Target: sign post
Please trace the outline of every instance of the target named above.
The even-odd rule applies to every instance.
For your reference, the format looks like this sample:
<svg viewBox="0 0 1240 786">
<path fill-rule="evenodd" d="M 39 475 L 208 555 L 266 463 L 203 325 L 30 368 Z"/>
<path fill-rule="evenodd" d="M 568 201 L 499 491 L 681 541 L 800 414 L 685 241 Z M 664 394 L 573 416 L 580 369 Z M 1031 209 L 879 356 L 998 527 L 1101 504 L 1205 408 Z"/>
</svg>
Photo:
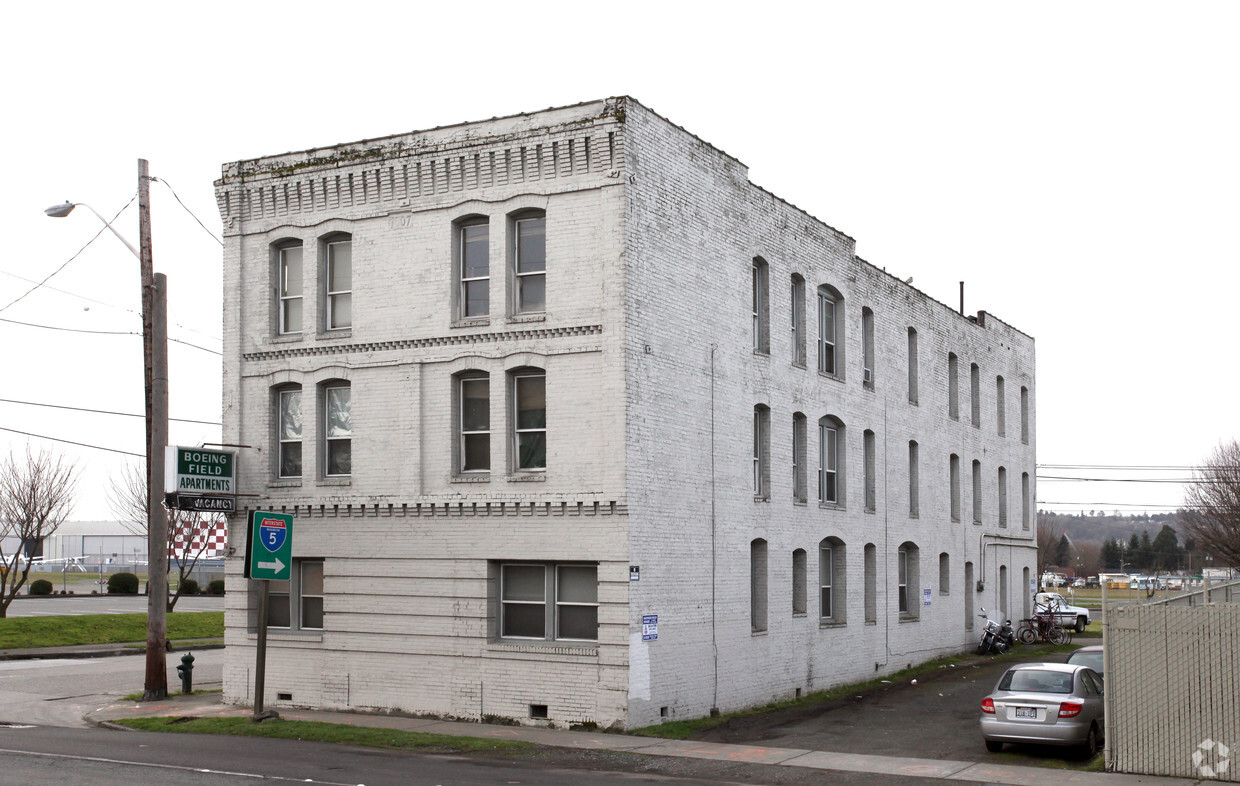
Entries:
<svg viewBox="0 0 1240 786">
<path fill-rule="evenodd" d="M 293 515 L 260 511 L 253 511 L 250 516 L 247 535 L 244 577 L 260 582 L 258 630 L 256 655 L 254 721 L 280 717 L 275 711 L 264 711 L 265 669 L 269 591 L 269 581 L 289 581 L 291 577 Z"/>
</svg>

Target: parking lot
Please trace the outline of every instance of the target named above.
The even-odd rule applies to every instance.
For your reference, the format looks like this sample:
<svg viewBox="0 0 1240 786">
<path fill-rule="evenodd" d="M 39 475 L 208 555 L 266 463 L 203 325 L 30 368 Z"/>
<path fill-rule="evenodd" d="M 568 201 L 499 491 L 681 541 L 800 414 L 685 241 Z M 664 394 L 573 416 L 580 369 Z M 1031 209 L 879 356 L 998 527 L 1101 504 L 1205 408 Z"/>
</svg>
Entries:
<svg viewBox="0 0 1240 786">
<path fill-rule="evenodd" d="M 997 763 L 1038 765 L 1053 762 L 1079 768 L 1086 764 L 1075 751 L 1050 747 L 1007 745 L 1002 753 L 987 752 L 979 730 L 980 702 L 993 688 L 1005 669 L 1018 662 L 1065 661 L 1066 653 L 1040 654 L 1025 646 L 1010 655 L 994 657 L 963 656 L 952 666 L 936 668 L 917 677 L 916 685 L 907 679 L 871 689 L 828 703 L 771 712 L 757 716 L 732 719 L 725 725 L 693 735 L 697 739 L 836 752 Z M 1076 644 L 1102 643 L 1100 639 L 1077 639 Z"/>
</svg>

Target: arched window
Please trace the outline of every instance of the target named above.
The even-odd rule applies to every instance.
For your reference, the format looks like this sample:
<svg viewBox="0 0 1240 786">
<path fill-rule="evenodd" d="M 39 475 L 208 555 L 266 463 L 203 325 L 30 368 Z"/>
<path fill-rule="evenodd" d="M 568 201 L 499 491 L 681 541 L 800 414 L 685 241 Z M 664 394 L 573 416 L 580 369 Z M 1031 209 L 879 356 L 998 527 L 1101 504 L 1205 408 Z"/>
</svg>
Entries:
<svg viewBox="0 0 1240 786">
<path fill-rule="evenodd" d="M 918 589 L 920 585 L 919 570 L 919 550 L 916 544 L 910 541 L 902 544 L 899 548 L 897 554 L 897 603 L 900 616 L 906 618 L 918 618 L 920 613 L 920 593 Z"/>
<path fill-rule="evenodd" d="M 914 518 L 919 517 L 919 446 L 916 440 L 909 440 L 908 447 L 909 517 Z"/>
<path fill-rule="evenodd" d="M 792 589 L 793 613 L 796 616 L 806 615 L 807 611 L 807 555 L 805 550 L 798 548 L 792 552 L 792 569 L 793 585 Z"/>
<path fill-rule="evenodd" d="M 998 436 L 1005 436 L 1006 426 L 1005 382 L 1003 376 L 996 376 L 996 410 L 997 432 Z"/>
<path fill-rule="evenodd" d="M 845 503 L 845 426 L 836 416 L 827 415 L 819 420 L 819 459 L 818 478 L 819 504 L 843 507 Z"/>
<path fill-rule="evenodd" d="M 752 264 L 752 313 L 753 349 L 755 353 L 769 354 L 769 305 L 768 264 L 760 257 L 754 257 Z"/>
<path fill-rule="evenodd" d="M 301 241 L 291 240 L 276 244 L 273 250 L 276 269 L 278 305 L 277 312 L 277 334 L 282 335 L 299 335 L 303 329 L 303 249 Z"/>
<path fill-rule="evenodd" d="M 877 597 L 876 578 L 877 568 L 876 545 L 868 542 L 864 547 L 864 618 L 866 623 L 874 623 L 877 619 Z"/>
<path fill-rule="evenodd" d="M 939 556 L 939 589 L 940 595 L 950 595 L 950 558 L 947 552 L 941 552 Z"/>
<path fill-rule="evenodd" d="M 490 469 L 490 403 L 489 374 L 473 370 L 459 373 L 455 378 L 457 439 L 456 453 L 458 474 L 487 473 Z"/>
<path fill-rule="evenodd" d="M 353 433 L 351 419 L 351 387 L 349 382 L 338 380 L 322 384 L 323 439 L 324 475 L 330 477 L 351 475 L 351 438 Z"/>
<path fill-rule="evenodd" d="M 457 285 L 456 310 L 458 319 L 478 319 L 489 317 L 489 222 L 486 216 L 470 216 L 454 222 L 454 241 L 455 277 Z"/>
<path fill-rule="evenodd" d="M 547 458 L 547 406 L 546 373 L 543 369 L 527 367 L 510 371 L 511 409 L 513 470 L 520 473 L 545 471 Z"/>
<path fill-rule="evenodd" d="M 759 538 L 751 541 L 750 551 L 751 561 L 751 632 L 756 632 L 766 631 L 768 626 L 767 619 L 767 541 Z"/>
<path fill-rule="evenodd" d="M 820 589 L 820 622 L 837 624 L 846 622 L 847 592 L 846 551 L 844 542 L 836 537 L 829 537 L 822 540 L 819 545 Z"/>
<path fill-rule="evenodd" d="M 844 331 L 843 327 L 844 298 L 838 290 L 828 285 L 823 285 L 818 288 L 818 372 L 843 378 Z"/>
<path fill-rule="evenodd" d="M 871 389 L 874 387 L 875 369 L 874 322 L 874 312 L 868 307 L 862 307 L 862 330 L 863 370 L 862 381 L 864 386 Z"/>
<path fill-rule="evenodd" d="M 302 406 L 302 390 L 299 385 L 277 388 L 274 392 L 276 436 L 278 445 L 276 476 L 281 479 L 297 479 L 302 477 L 302 449 L 303 429 Z"/>
<path fill-rule="evenodd" d="M 948 352 L 948 393 L 949 415 L 950 419 L 958 419 L 959 415 L 958 364 L 959 366 L 957 354 Z"/>
<path fill-rule="evenodd" d="M 322 238 L 325 258 L 323 298 L 324 306 L 324 326 L 326 330 L 344 330 L 352 327 L 352 284 L 351 235 L 344 233 L 337 233 Z"/>
<path fill-rule="evenodd" d="M 950 516 L 952 521 L 956 522 L 960 521 L 961 498 L 960 495 L 961 489 L 960 485 L 961 481 L 960 476 L 960 462 L 958 454 L 951 454 L 949 460 L 950 496 Z"/>
<path fill-rule="evenodd" d="M 769 499 L 770 476 L 769 469 L 770 443 L 770 409 L 764 405 L 759 404 L 754 406 L 753 425 L 753 458 L 754 480 L 754 495 L 756 500 L 764 500 Z"/>
<path fill-rule="evenodd" d="M 917 404 L 919 399 L 918 382 L 918 335 L 916 329 L 910 326 L 907 330 L 908 346 L 907 354 L 908 358 L 908 399 L 910 403 Z"/>
<path fill-rule="evenodd" d="M 980 413 L 981 409 L 980 400 L 980 370 L 977 364 L 971 364 L 970 369 L 971 420 L 973 427 L 980 427 Z"/>
<path fill-rule="evenodd" d="M 791 291 L 790 295 L 791 317 L 792 362 L 795 366 L 804 367 L 806 363 L 805 332 L 805 279 L 798 274 L 794 273 L 791 279 Z"/>
<path fill-rule="evenodd" d="M 1007 528 L 1008 518 L 1007 472 L 1005 467 L 999 466 L 997 474 L 998 508 L 998 526 Z"/>
<path fill-rule="evenodd" d="M 514 286 L 514 296 L 513 311 L 518 314 L 539 313 L 546 311 L 546 223 L 545 212 L 538 210 L 528 210 L 514 215 L 511 220 L 512 250 L 512 270 Z"/>
<path fill-rule="evenodd" d="M 807 500 L 807 472 L 806 468 L 807 456 L 807 419 L 803 413 L 797 412 L 793 414 L 793 442 L 792 446 L 793 462 L 793 474 L 792 483 L 794 502 L 804 504 Z"/>
</svg>

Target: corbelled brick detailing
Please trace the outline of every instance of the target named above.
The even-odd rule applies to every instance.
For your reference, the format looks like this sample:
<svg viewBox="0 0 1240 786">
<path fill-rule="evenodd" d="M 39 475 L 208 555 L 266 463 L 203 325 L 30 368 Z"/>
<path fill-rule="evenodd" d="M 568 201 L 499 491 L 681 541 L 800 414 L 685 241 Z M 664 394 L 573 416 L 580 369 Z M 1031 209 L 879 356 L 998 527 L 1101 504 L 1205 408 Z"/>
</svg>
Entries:
<svg viewBox="0 0 1240 786">
<path fill-rule="evenodd" d="M 291 347 L 243 354 L 245 361 L 264 361 L 316 356 L 349 355 L 357 353 L 366 353 L 450 346 L 461 346 L 538 340 L 599 334 L 604 329 L 600 324 L 539 329 L 527 329 L 510 331 L 437 336 L 432 338 L 360 343 L 339 343 Z"/>
</svg>

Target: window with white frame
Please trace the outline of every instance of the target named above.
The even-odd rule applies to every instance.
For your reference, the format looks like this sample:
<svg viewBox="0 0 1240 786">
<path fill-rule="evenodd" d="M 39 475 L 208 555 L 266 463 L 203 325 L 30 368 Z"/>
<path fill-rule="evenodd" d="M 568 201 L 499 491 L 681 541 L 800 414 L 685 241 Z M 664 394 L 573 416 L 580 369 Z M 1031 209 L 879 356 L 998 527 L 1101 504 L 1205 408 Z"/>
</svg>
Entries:
<svg viewBox="0 0 1240 786">
<path fill-rule="evenodd" d="M 521 472 L 540 472 L 546 470 L 547 436 L 546 407 L 546 381 L 545 372 L 539 369 L 525 369 L 512 373 L 513 409 L 513 432 L 514 470 Z"/>
<path fill-rule="evenodd" d="M 324 561 L 320 559 L 294 558 L 290 570 L 290 581 L 269 581 L 267 623 L 269 627 L 294 630 L 321 631 L 324 627 Z"/>
<path fill-rule="evenodd" d="M 897 579 L 897 590 L 898 610 L 901 616 L 909 615 L 910 606 L 908 592 L 908 552 L 903 548 L 899 548 L 897 555 L 898 562 Z"/>
<path fill-rule="evenodd" d="M 281 335 L 293 335 L 301 333 L 303 329 L 303 249 L 301 243 L 285 245 L 277 249 L 278 293 L 279 304 L 277 323 L 277 332 Z"/>
<path fill-rule="evenodd" d="M 807 473 L 806 469 L 807 451 L 807 419 L 803 413 L 798 412 L 793 414 L 793 460 L 792 473 L 794 502 L 804 504 L 807 500 Z"/>
<path fill-rule="evenodd" d="M 324 476 L 351 476 L 351 386 L 346 383 L 330 383 L 324 387 Z"/>
<path fill-rule="evenodd" d="M 839 292 L 830 286 L 825 285 L 818 287 L 818 371 L 824 374 L 843 377 L 843 315 L 844 305 L 843 298 Z"/>
<path fill-rule="evenodd" d="M 352 288 L 351 238 L 347 236 L 331 238 L 326 243 L 325 323 L 327 330 L 338 330 L 350 328 L 352 324 L 351 310 Z"/>
<path fill-rule="evenodd" d="M 820 505 L 845 506 L 844 461 L 844 425 L 838 418 L 829 415 L 819 419 L 818 491 Z"/>
<path fill-rule="evenodd" d="M 862 331 L 863 369 L 862 380 L 864 386 L 872 389 L 874 385 L 875 370 L 874 319 L 873 311 L 868 307 L 862 307 Z"/>
<path fill-rule="evenodd" d="M 760 404 L 754 406 L 753 425 L 753 449 L 754 491 L 755 500 L 764 500 L 769 499 L 770 478 L 769 469 L 769 432 L 770 410 L 765 406 Z"/>
<path fill-rule="evenodd" d="M 490 403 L 489 376 L 482 372 L 467 372 L 458 376 L 457 383 L 458 436 L 458 465 L 460 473 L 487 473 L 490 469 Z"/>
<path fill-rule="evenodd" d="M 474 219 L 456 225 L 456 240 L 458 295 L 458 316 L 463 319 L 480 318 L 489 316 L 489 223 L 484 219 Z"/>
<path fill-rule="evenodd" d="M 546 311 L 546 216 L 529 214 L 516 219 L 513 224 L 515 238 L 514 261 L 515 285 L 515 312 L 519 314 L 540 313 Z"/>
<path fill-rule="evenodd" d="M 835 598 L 832 593 L 833 583 L 833 557 L 831 545 L 822 545 L 820 549 L 819 559 L 820 573 L 820 620 L 831 621 L 833 617 L 834 602 Z"/>
<path fill-rule="evenodd" d="M 302 474 L 302 448 L 303 426 L 301 401 L 302 397 L 301 387 L 278 389 L 276 398 L 277 414 L 277 437 L 278 443 L 277 472 L 278 478 L 300 478 Z"/>
<path fill-rule="evenodd" d="M 539 562 L 499 563 L 500 606 L 499 610 L 498 635 L 502 638 L 567 641 L 596 641 L 598 637 L 598 587 L 597 564 Z"/>
<path fill-rule="evenodd" d="M 791 279 L 790 309 L 791 315 L 792 364 L 803 368 L 806 363 L 805 332 L 805 281 L 803 277 L 794 273 Z"/>
<path fill-rule="evenodd" d="M 753 352 L 763 354 L 769 354 L 769 306 L 768 265 L 761 257 L 754 257 L 752 265 L 752 322 Z"/>
<path fill-rule="evenodd" d="M 864 464 L 863 468 L 864 474 L 863 480 L 865 497 L 864 508 L 867 512 L 874 512 L 876 508 L 876 450 L 875 435 L 873 431 L 866 429 L 863 435 Z"/>
</svg>

